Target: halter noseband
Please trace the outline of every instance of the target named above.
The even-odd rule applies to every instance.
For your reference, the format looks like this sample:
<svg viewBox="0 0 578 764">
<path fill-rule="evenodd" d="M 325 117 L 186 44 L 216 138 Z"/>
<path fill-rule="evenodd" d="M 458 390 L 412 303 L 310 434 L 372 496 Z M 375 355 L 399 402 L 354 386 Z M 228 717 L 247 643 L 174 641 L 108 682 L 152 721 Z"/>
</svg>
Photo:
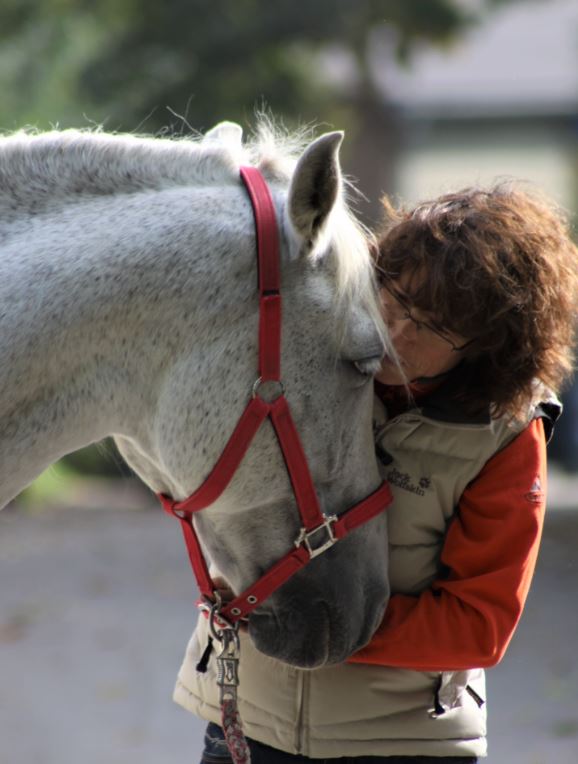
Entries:
<svg viewBox="0 0 578 764">
<path fill-rule="evenodd" d="M 275 431 L 291 481 L 303 526 L 292 550 L 276 563 L 257 581 L 230 602 L 218 609 L 218 616 L 231 625 L 245 617 L 313 558 L 322 553 L 354 529 L 384 511 L 393 499 L 387 481 L 367 498 L 338 516 L 327 516 L 322 513 L 303 449 L 289 409 L 280 377 L 281 333 L 281 310 L 279 242 L 275 211 L 270 193 L 264 178 L 256 168 L 242 166 L 240 173 L 253 207 L 256 230 L 260 297 L 259 338 L 259 376 L 253 387 L 252 396 L 214 468 L 200 487 L 187 499 L 178 502 L 163 494 L 158 494 L 163 508 L 180 520 L 191 563 L 201 593 L 206 601 L 215 602 L 216 587 L 209 573 L 192 520 L 193 514 L 215 502 L 229 483 L 264 420 L 269 417 Z M 269 403 L 260 396 L 260 388 L 267 382 L 278 383 L 278 396 Z"/>
</svg>

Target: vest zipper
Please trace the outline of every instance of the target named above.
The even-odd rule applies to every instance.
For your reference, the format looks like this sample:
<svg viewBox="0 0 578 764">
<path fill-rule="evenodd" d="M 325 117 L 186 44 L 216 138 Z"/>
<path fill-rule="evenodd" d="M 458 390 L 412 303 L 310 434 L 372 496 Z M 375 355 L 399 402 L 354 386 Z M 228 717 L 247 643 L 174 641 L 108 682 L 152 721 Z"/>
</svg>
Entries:
<svg viewBox="0 0 578 764">
<path fill-rule="evenodd" d="M 295 734 L 295 747 L 297 754 L 302 754 L 303 738 L 303 727 L 305 696 L 305 686 L 308 679 L 308 671 L 297 670 L 297 686 L 296 690 L 297 702 L 297 718 Z"/>
<path fill-rule="evenodd" d="M 381 441 L 385 433 L 403 415 L 398 415 L 395 417 L 387 421 L 374 431 L 375 450 L 379 460 L 385 467 L 392 463 L 393 458 L 381 445 Z"/>
</svg>

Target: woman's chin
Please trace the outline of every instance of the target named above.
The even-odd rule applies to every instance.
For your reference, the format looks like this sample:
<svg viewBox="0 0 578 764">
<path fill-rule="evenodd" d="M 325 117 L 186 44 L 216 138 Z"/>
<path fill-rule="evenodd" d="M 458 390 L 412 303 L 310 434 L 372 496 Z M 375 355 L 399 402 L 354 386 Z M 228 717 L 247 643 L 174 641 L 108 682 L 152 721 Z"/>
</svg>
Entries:
<svg viewBox="0 0 578 764">
<path fill-rule="evenodd" d="M 375 379 L 382 384 L 396 386 L 408 384 L 408 379 L 404 374 L 395 364 L 386 362 L 382 367 L 376 376 Z"/>
</svg>

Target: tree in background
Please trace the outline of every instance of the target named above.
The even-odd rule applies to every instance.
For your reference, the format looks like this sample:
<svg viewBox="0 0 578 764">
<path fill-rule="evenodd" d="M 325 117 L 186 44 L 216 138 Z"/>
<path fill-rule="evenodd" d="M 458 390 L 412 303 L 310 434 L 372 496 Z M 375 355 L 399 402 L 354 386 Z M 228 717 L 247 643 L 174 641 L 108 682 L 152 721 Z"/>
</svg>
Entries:
<svg viewBox="0 0 578 764">
<path fill-rule="evenodd" d="M 375 86 L 370 63 L 372 36 L 386 29 L 394 33 L 398 59 L 410 64 L 412 51 L 421 43 L 449 44 L 471 25 L 481 20 L 480 4 L 460 0 L 315 0 L 309 4 L 286 0 L 104 0 L 3 0 L 0 16 L 0 86 L 4 96 L 0 105 L 0 127 L 10 129 L 29 123 L 40 127 L 100 124 L 111 130 L 181 133 L 189 128 L 203 131 L 224 118 L 251 124 L 257 108 L 266 107 L 290 127 L 311 122 L 347 128 L 350 137 L 345 147 L 345 166 L 354 170 L 366 194 L 373 199 L 390 189 L 400 135 L 396 109 Z M 330 75 L 338 61 L 346 63 L 346 76 Z M 484 0 L 486 9 L 507 0 Z M 362 211 L 369 220 L 375 216 L 375 207 Z"/>
</svg>

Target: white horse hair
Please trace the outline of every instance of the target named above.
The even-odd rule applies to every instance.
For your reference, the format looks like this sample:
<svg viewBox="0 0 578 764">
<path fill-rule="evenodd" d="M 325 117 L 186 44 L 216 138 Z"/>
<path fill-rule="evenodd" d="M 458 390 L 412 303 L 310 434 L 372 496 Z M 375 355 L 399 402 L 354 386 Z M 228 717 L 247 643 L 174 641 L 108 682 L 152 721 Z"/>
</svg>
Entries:
<svg viewBox="0 0 578 764">
<path fill-rule="evenodd" d="M 347 208 L 338 157 L 342 133 L 324 134 L 303 151 L 291 135 L 280 141 L 268 124 L 262 124 L 253 141 L 243 145 L 240 126 L 224 122 L 197 141 L 159 139 L 69 130 L 36 135 L 22 131 L 0 139 L 0 507 L 8 502 L 46 467 L 67 453 L 112 434 L 128 463 L 153 490 L 184 499 L 200 485 L 217 459 L 249 397 L 256 374 L 258 310 L 254 222 L 248 197 L 238 178 L 241 164 L 258 166 L 269 183 L 277 209 L 282 246 L 282 288 L 284 307 L 282 346 L 283 381 L 324 510 L 338 514 L 374 490 L 380 482 L 371 433 L 372 375 L 379 367 L 387 338 L 380 318 L 365 234 Z M 310 666 L 339 661 L 368 641 L 381 618 L 388 597 L 385 518 L 381 515 L 311 563 L 250 617 L 250 634 L 260 650 L 297 665 Z M 299 519 L 286 471 L 272 428 L 266 422 L 227 490 L 215 504 L 194 519 L 209 558 L 236 592 L 252 582 L 290 548 L 299 531 Z"/>
</svg>

